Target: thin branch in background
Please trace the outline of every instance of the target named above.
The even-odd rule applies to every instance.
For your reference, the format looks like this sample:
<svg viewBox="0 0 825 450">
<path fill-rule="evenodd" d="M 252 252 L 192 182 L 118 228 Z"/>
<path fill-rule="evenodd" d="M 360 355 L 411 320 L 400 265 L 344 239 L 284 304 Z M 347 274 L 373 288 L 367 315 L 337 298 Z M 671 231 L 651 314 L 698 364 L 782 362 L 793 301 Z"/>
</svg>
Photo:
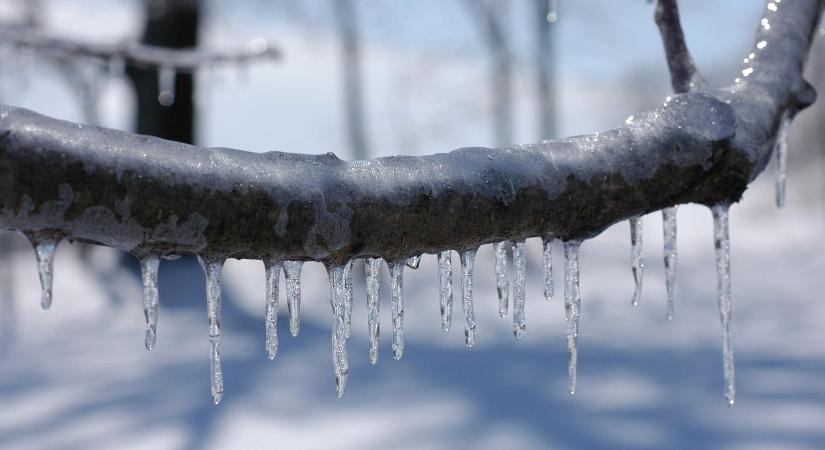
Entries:
<svg viewBox="0 0 825 450">
<path fill-rule="evenodd" d="M 677 0 L 657 0 L 654 17 L 662 39 L 671 76 L 671 83 L 675 93 L 685 93 L 706 83 L 701 76 L 687 47 L 679 16 Z"/>
<path fill-rule="evenodd" d="M 364 92 L 362 88 L 363 82 L 363 77 L 358 17 L 356 8 L 352 0 L 333 0 L 335 11 L 335 19 L 339 34 L 341 49 L 341 67 L 343 84 L 346 131 L 350 152 L 354 159 L 367 159 L 371 153 L 366 128 Z"/>
</svg>

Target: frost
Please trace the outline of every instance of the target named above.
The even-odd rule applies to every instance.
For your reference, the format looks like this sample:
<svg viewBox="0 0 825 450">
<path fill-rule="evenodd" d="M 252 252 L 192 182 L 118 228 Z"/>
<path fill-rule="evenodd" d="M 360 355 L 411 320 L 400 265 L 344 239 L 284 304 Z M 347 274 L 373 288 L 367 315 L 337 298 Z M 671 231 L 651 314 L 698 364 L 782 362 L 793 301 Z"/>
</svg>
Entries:
<svg viewBox="0 0 825 450">
<path fill-rule="evenodd" d="M 465 344 L 469 349 L 475 344 L 476 328 L 473 301 L 473 269 L 476 250 L 473 250 L 466 250 L 461 253 L 462 287 L 462 301 L 464 321 Z"/>
<path fill-rule="evenodd" d="M 507 240 L 493 244 L 496 276 L 496 284 L 499 301 L 499 316 L 502 318 L 506 317 L 508 306 L 509 288 L 509 284 L 507 268 L 507 260 L 506 249 L 510 244 Z"/>
<path fill-rule="evenodd" d="M 513 250 L 514 281 L 513 290 L 513 332 L 516 340 L 521 340 L 526 330 L 525 303 L 526 298 L 525 289 L 526 268 L 527 262 L 525 241 L 521 240 L 514 243 Z"/>
<path fill-rule="evenodd" d="M 346 288 L 346 279 L 348 275 L 346 266 L 332 266 L 327 268 L 330 282 L 330 302 L 332 309 L 332 329 L 331 333 L 333 366 L 335 374 L 337 397 L 342 398 L 349 373 L 347 350 L 346 321 L 347 317 L 346 310 L 351 307 L 352 298 L 347 295 Z"/>
<path fill-rule="evenodd" d="M 642 238 L 643 230 L 643 220 L 641 216 L 635 216 L 629 220 L 630 226 L 631 241 L 632 247 L 632 270 L 635 282 L 635 288 L 632 303 L 634 306 L 638 305 L 641 299 L 644 268 L 643 253 L 643 242 Z"/>
<path fill-rule="evenodd" d="M 569 391 L 571 395 L 575 394 L 577 378 L 577 345 L 579 330 L 580 304 L 581 299 L 579 285 L 579 253 L 580 241 L 568 241 L 564 243 L 564 250 L 566 262 L 565 271 L 565 308 L 567 325 L 566 328 L 566 334 L 568 357 Z"/>
<path fill-rule="evenodd" d="M 400 360 L 403 354 L 404 348 L 403 322 L 404 316 L 403 293 L 403 273 L 404 263 L 400 262 L 396 262 L 389 265 L 391 277 L 392 305 L 391 304 L 392 312 L 393 336 L 392 344 L 393 356 L 395 360 Z"/>
<path fill-rule="evenodd" d="M 554 293 L 553 271 L 552 266 L 552 244 L 554 240 L 554 235 L 550 235 L 542 239 L 543 250 L 542 259 L 543 284 L 544 296 L 548 302 L 553 297 Z"/>
<path fill-rule="evenodd" d="M 152 350 L 156 341 L 158 313 L 159 315 L 158 274 L 160 259 L 158 255 L 152 254 L 139 258 L 143 288 L 143 305 L 146 324 L 145 337 L 145 346 L 146 350 Z"/>
<path fill-rule="evenodd" d="M 723 330 L 723 362 L 724 384 L 724 396 L 731 407 L 735 401 L 735 373 L 733 348 L 731 338 L 731 317 L 732 313 L 731 300 L 730 271 L 730 251 L 728 205 L 720 204 L 711 208 L 714 222 L 714 243 L 716 259 L 717 277 L 717 293 L 720 319 Z"/>
<path fill-rule="evenodd" d="M 774 148 L 774 152 L 776 156 L 775 176 L 776 188 L 776 203 L 779 208 L 784 207 L 785 201 L 786 182 L 787 170 L 787 135 L 791 120 L 787 111 L 782 116 Z"/>
<path fill-rule="evenodd" d="M 451 323 L 453 296 L 452 291 L 452 274 L 451 255 L 450 250 L 438 253 L 439 288 L 441 325 L 443 333 L 449 331 Z"/>
<path fill-rule="evenodd" d="M 265 318 L 266 322 L 265 331 L 265 345 L 267 357 L 272 360 L 276 357 L 278 350 L 277 322 L 279 302 L 279 281 L 280 273 L 282 269 L 280 261 L 269 261 L 265 263 L 266 282 L 265 307 Z"/>
<path fill-rule="evenodd" d="M 380 268 L 383 263 L 382 258 L 367 258 L 366 275 L 367 300 L 368 314 L 368 328 L 370 345 L 369 360 L 370 364 L 376 364 L 378 357 L 378 353 L 380 329 L 380 277 Z"/>
<path fill-rule="evenodd" d="M 221 287 L 223 260 L 207 262 L 200 258 L 199 259 L 205 275 L 206 281 L 207 307 L 211 353 L 210 360 L 211 382 L 211 393 L 214 404 L 219 404 L 222 398 L 224 389 L 223 384 L 223 378 L 221 364 Z"/>
<path fill-rule="evenodd" d="M 302 261 L 285 261 L 283 264 L 283 270 L 285 275 L 286 287 L 287 303 L 290 321 L 290 332 L 293 337 L 298 335 L 300 327 L 301 292 L 300 277 L 301 279 Z"/>
<path fill-rule="evenodd" d="M 53 276 L 54 256 L 60 239 L 51 236 L 35 234 L 26 234 L 35 250 L 41 287 L 41 306 L 44 310 L 50 308 L 52 304 L 52 292 Z"/>
<path fill-rule="evenodd" d="M 674 314 L 675 304 L 675 278 L 677 259 L 677 248 L 676 244 L 677 234 L 677 206 L 662 209 L 663 221 L 664 245 L 664 261 L 667 296 L 667 307 L 666 316 L 668 320 L 672 320 Z"/>
</svg>

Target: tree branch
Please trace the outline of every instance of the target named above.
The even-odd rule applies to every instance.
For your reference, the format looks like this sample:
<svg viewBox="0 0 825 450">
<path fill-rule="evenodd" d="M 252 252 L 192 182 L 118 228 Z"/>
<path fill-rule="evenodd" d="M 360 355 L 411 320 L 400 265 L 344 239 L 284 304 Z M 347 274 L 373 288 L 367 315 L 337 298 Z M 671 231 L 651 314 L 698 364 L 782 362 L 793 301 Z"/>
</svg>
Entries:
<svg viewBox="0 0 825 450">
<path fill-rule="evenodd" d="M 346 163 L 331 154 L 317 156 L 276 152 L 258 154 L 228 149 L 207 149 L 119 131 L 84 126 L 48 118 L 26 110 L 0 106 L 0 226 L 24 231 L 57 232 L 70 238 L 102 244 L 134 252 L 196 253 L 206 257 L 269 258 L 341 263 L 353 257 L 380 256 L 392 262 L 421 253 L 474 248 L 485 243 L 553 234 L 564 240 L 590 238 L 617 221 L 681 203 L 694 202 L 709 205 L 736 200 L 767 163 L 782 113 L 789 108 L 803 108 L 814 101 L 814 90 L 800 76 L 824 0 L 783 1 L 776 11 L 766 10 L 771 30 L 759 29 L 747 76 L 729 88 L 677 95 L 663 107 L 638 116 L 631 124 L 606 132 L 502 149 L 464 148 L 449 153 L 417 157 L 398 156 Z"/>
<path fill-rule="evenodd" d="M 690 91 L 694 87 L 706 83 L 698 71 L 686 44 L 679 15 L 677 0 L 657 0 L 654 19 L 659 29 L 671 75 L 671 83 L 675 93 L 684 93 Z"/>
</svg>

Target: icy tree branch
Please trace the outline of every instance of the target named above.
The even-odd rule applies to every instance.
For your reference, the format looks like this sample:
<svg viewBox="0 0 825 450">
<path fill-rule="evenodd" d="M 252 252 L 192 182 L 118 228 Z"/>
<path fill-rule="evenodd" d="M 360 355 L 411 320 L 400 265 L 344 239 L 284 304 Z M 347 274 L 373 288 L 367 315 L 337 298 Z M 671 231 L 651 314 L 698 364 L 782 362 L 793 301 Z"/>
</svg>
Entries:
<svg viewBox="0 0 825 450">
<path fill-rule="evenodd" d="M 738 82 L 727 88 L 677 95 L 662 107 L 639 116 L 628 125 L 601 133 L 500 149 L 466 148 L 443 154 L 415 157 L 396 156 L 364 161 L 344 162 L 332 154 L 318 156 L 276 152 L 258 154 L 222 148 L 207 149 L 124 132 L 60 121 L 7 105 L 0 108 L 0 226 L 27 232 L 51 233 L 140 253 L 199 254 L 208 259 L 224 257 L 305 260 L 341 263 L 353 257 L 382 257 L 391 262 L 422 253 L 469 249 L 487 243 L 553 234 L 563 240 L 591 238 L 615 222 L 677 204 L 692 202 L 708 205 L 736 201 L 768 161 L 784 110 L 810 106 L 816 94 L 800 74 L 825 0 L 787 0 L 764 11 L 771 28 L 759 27 L 753 52 Z M 669 58 L 687 50 L 677 43 Z"/>
<path fill-rule="evenodd" d="M 677 0 L 657 0 L 654 19 L 659 29 L 665 51 L 666 57 L 671 75 L 671 83 L 675 93 L 684 93 L 694 89 L 694 87 L 705 83 L 696 67 L 693 59 L 687 47 L 680 21 Z"/>
</svg>

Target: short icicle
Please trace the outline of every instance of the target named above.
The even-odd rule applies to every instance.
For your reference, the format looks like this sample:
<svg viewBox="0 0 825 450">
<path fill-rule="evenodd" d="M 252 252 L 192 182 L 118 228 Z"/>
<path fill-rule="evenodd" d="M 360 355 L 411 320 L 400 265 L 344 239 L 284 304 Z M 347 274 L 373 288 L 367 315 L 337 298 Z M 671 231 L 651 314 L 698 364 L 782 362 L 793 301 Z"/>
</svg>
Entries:
<svg viewBox="0 0 825 450">
<path fill-rule="evenodd" d="M 396 262 L 389 265 L 391 280 L 392 304 L 391 303 L 392 313 L 393 335 L 392 345 L 393 355 L 395 360 L 400 360 L 403 354 L 404 348 L 403 322 L 404 316 L 403 291 L 403 274 L 404 262 Z"/>
<path fill-rule="evenodd" d="M 667 320 L 672 320 L 675 308 L 675 281 L 677 258 L 677 246 L 676 242 L 677 236 L 677 206 L 662 209 L 663 222 L 664 244 L 664 258 L 665 276 L 667 295 L 667 305 L 666 316 Z"/>
<path fill-rule="evenodd" d="M 733 347 L 731 337 L 731 318 L 732 314 L 731 299 L 730 257 L 729 222 L 729 204 L 720 204 L 711 208 L 714 222 L 714 242 L 716 258 L 718 303 L 721 323 L 723 330 L 723 362 L 724 384 L 724 396 L 729 406 L 733 406 L 735 402 L 735 372 Z"/>
<path fill-rule="evenodd" d="M 569 391 L 572 396 L 576 392 L 577 375 L 577 345 L 579 330 L 580 304 L 581 299 L 579 285 L 579 253 L 580 241 L 567 241 L 563 243 L 566 262 L 565 271 L 565 308 L 567 324 L 566 329 L 566 335 L 568 355 Z"/>
<path fill-rule="evenodd" d="M 366 268 L 367 307 L 368 309 L 368 329 L 370 345 L 369 356 L 369 363 L 376 364 L 378 357 L 380 326 L 380 268 L 383 263 L 383 259 L 379 258 L 368 258 Z"/>
<path fill-rule="evenodd" d="M 408 258 L 406 261 L 406 266 L 412 269 L 417 269 L 419 268 L 422 255 L 418 255 Z"/>
<path fill-rule="evenodd" d="M 787 140 L 787 136 L 791 121 L 790 114 L 786 111 L 783 115 L 780 124 L 774 148 L 774 152 L 776 156 L 775 176 L 776 188 L 776 203 L 778 208 L 783 208 L 785 203 L 786 182 L 787 172 L 787 153 L 788 149 Z"/>
<path fill-rule="evenodd" d="M 280 273 L 282 269 L 280 261 L 274 260 L 265 261 L 266 286 L 265 311 L 265 318 L 266 322 L 265 329 L 265 346 L 267 358 L 272 360 L 276 357 L 278 350 L 278 344 L 277 323 L 279 303 L 279 281 Z"/>
<path fill-rule="evenodd" d="M 477 250 L 474 249 L 461 252 L 462 288 L 462 301 L 464 321 L 465 344 L 469 349 L 475 345 L 476 329 L 476 323 L 474 314 L 473 295 L 473 274 L 474 260 Z"/>
<path fill-rule="evenodd" d="M 158 316 L 159 312 L 158 275 L 160 261 L 160 257 L 155 254 L 150 254 L 139 257 L 143 290 L 143 306 L 146 325 L 145 336 L 145 346 L 146 350 L 152 350 L 156 342 Z"/>
<path fill-rule="evenodd" d="M 289 314 L 290 326 L 290 334 L 294 337 L 298 335 L 300 328 L 301 292 L 301 286 L 300 282 L 302 266 L 303 262 L 299 261 L 285 261 L 283 264 L 283 269 L 285 276 L 286 285 L 287 305 Z"/>
<path fill-rule="evenodd" d="M 41 284 L 41 305 L 42 309 L 46 310 L 50 308 L 52 304 L 52 294 L 53 278 L 54 256 L 60 239 L 52 236 L 36 233 L 26 234 L 34 248 L 38 267 L 38 271 Z"/>
<path fill-rule="evenodd" d="M 514 272 L 513 295 L 513 332 L 516 340 L 521 340 L 526 330 L 525 303 L 526 299 L 525 286 L 526 270 L 527 262 L 525 241 L 521 240 L 514 243 L 513 250 L 513 268 Z"/>
<path fill-rule="evenodd" d="M 224 389 L 223 382 L 223 377 L 221 365 L 221 291 L 223 260 L 214 260 L 206 261 L 201 258 L 200 261 L 206 277 L 207 309 L 208 315 L 209 333 L 211 352 L 210 362 L 211 380 L 211 390 L 212 400 L 215 405 L 219 404 L 222 399 Z"/>
<path fill-rule="evenodd" d="M 631 254 L 632 264 L 632 271 L 635 282 L 635 287 L 632 302 L 632 306 L 637 306 L 641 300 L 644 268 L 643 251 L 643 221 L 642 216 L 636 216 L 629 219 L 632 250 Z"/>
<path fill-rule="evenodd" d="M 445 251 L 438 254 L 439 285 L 441 328 L 443 332 L 448 332 L 451 325 L 452 307 L 453 303 L 452 284 L 452 276 L 451 251 Z"/>
<path fill-rule="evenodd" d="M 175 101 L 175 83 L 177 74 L 175 68 L 171 67 L 160 67 L 157 72 L 158 76 L 158 101 L 163 106 L 171 106 Z"/>
<path fill-rule="evenodd" d="M 509 298 L 509 279 L 507 267 L 507 247 L 511 245 L 507 240 L 493 244 L 496 279 L 496 284 L 499 301 L 499 317 L 504 318 L 507 314 Z"/>
<path fill-rule="evenodd" d="M 347 350 L 346 325 L 346 317 L 347 301 L 345 271 L 344 266 L 331 266 L 327 268 L 330 282 L 330 302 L 332 309 L 332 329 L 331 334 L 333 369 L 334 367 L 337 395 L 339 399 L 343 396 L 349 373 Z"/>
<path fill-rule="evenodd" d="M 552 234 L 542 239 L 543 250 L 542 261 L 543 280 L 544 296 L 547 301 L 550 301 L 554 294 L 554 287 L 552 263 L 552 244 L 555 238 Z"/>
</svg>

